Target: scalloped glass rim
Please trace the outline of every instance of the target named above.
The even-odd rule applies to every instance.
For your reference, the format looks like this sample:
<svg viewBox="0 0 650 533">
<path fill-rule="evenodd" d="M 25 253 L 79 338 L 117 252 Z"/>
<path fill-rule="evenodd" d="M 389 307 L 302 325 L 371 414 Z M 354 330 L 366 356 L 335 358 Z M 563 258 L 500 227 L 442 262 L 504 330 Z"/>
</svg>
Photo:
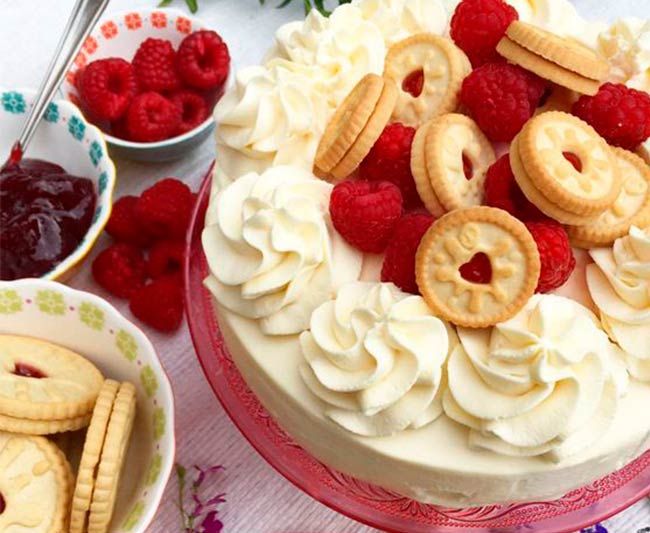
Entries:
<svg viewBox="0 0 650 533">
<path fill-rule="evenodd" d="M 284 432 L 248 388 L 232 360 L 219 329 L 210 293 L 202 284 L 207 272 L 207 264 L 201 247 L 201 233 L 210 194 L 212 166 L 204 178 L 188 234 L 185 267 L 186 298 L 188 323 L 195 348 L 206 378 L 228 415 L 244 436 L 263 458 L 289 481 L 321 503 L 360 522 L 385 531 L 417 533 L 450 533 L 460 531 L 483 532 L 570 533 L 605 519 L 627 508 L 650 492 L 650 450 L 620 470 L 553 501 L 458 509 L 445 508 L 421 503 L 330 469 L 312 457 Z"/>
</svg>

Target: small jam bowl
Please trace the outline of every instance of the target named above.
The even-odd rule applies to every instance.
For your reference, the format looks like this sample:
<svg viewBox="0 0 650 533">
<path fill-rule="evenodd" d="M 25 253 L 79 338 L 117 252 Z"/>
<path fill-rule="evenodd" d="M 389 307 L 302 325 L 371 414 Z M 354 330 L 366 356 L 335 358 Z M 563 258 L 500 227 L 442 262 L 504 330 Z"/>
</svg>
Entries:
<svg viewBox="0 0 650 533">
<path fill-rule="evenodd" d="M 119 57 L 131 61 L 141 43 L 148 38 L 168 39 L 176 50 L 183 39 L 192 32 L 209 28 L 200 20 L 173 9 L 140 9 L 113 14 L 101 21 L 88 38 L 67 75 L 62 88 L 65 97 L 79 106 L 79 96 L 75 84 L 77 73 L 87 64 L 95 60 L 110 57 Z M 201 124 L 185 134 L 161 141 L 149 143 L 132 142 L 104 133 L 112 153 L 116 156 L 146 162 L 171 161 L 182 157 L 199 145 L 211 134 L 215 124 L 211 112 L 208 118 Z"/>
<path fill-rule="evenodd" d="M 76 250 L 42 278 L 50 280 L 69 278 L 89 252 L 100 235 L 110 216 L 112 204 L 112 197 L 116 179 L 116 169 L 108 154 L 103 135 L 99 129 L 87 122 L 79 109 L 73 103 L 63 100 L 56 100 L 50 104 L 26 152 L 26 157 L 46 160 L 60 165 L 70 174 L 87 178 L 94 182 L 97 195 L 97 203 L 93 221 L 85 237 Z M 36 98 L 36 91 L 28 89 L 0 89 L 0 157 L 7 158 L 13 144 L 19 136 L 30 109 Z"/>
<path fill-rule="evenodd" d="M 131 382 L 137 387 L 137 412 L 134 427 L 118 492 L 110 533 L 144 533 L 155 515 L 173 467 L 175 451 L 174 424 L 174 399 L 170 382 L 151 343 L 139 328 L 130 322 L 106 301 L 92 294 L 72 289 L 59 283 L 37 279 L 25 279 L 11 282 L 0 282 L 0 333 L 33 337 L 66 347 L 82 355 L 94 363 L 107 378 Z M 83 432 L 57 442 L 71 459 L 78 458 L 83 444 Z"/>
</svg>

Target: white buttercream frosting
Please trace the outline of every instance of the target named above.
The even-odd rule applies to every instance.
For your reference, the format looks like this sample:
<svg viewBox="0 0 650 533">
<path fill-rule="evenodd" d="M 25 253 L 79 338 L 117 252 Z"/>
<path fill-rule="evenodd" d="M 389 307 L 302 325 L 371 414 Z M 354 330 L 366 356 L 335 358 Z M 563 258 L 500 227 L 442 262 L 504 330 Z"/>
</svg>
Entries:
<svg viewBox="0 0 650 533">
<path fill-rule="evenodd" d="M 334 295 L 339 286 L 359 278 L 362 264 L 362 255 L 349 246 L 333 228 L 329 220 L 328 207 L 332 186 L 298 167 L 276 166 L 261 174 L 252 173 L 244 175 L 217 194 L 210 209 L 202 239 L 211 274 L 206 283 L 220 304 L 243 316 L 260 321 L 260 327 L 265 333 L 277 335 L 299 333 L 308 327 L 311 311 Z"/>
<path fill-rule="evenodd" d="M 628 367 L 632 375 L 640 380 L 650 381 L 650 228 L 643 229 L 632 227 L 628 235 L 617 240 L 611 248 L 598 248 L 590 251 L 594 264 L 587 266 L 587 282 L 592 297 L 600 312 L 603 324 L 613 340 L 618 343 L 627 354 Z"/>
<path fill-rule="evenodd" d="M 301 366 L 301 375 L 308 388 L 328 405 L 324 414 L 336 423 L 355 434 L 370 436 L 383 436 L 392 435 L 406 429 L 415 429 L 430 423 L 442 413 L 441 396 L 444 364 L 450 344 L 455 344 L 453 331 L 433 315 L 422 298 L 404 293 L 391 283 L 356 282 L 342 287 L 334 300 L 325 303 L 315 310 L 311 318 L 310 329 L 301 335 L 300 340 L 306 363 Z"/>
<path fill-rule="evenodd" d="M 448 364 L 449 387 L 443 401 L 445 412 L 449 417 L 470 428 L 469 445 L 488 449 L 502 454 L 520 456 L 546 456 L 558 462 L 596 442 L 607 430 L 618 409 L 619 398 L 627 388 L 627 373 L 622 365 L 620 352 L 598 325 L 596 317 L 588 310 L 572 300 L 554 295 L 535 295 L 515 317 L 490 329 L 481 330 L 459 329 L 460 344 L 451 355 Z"/>
</svg>

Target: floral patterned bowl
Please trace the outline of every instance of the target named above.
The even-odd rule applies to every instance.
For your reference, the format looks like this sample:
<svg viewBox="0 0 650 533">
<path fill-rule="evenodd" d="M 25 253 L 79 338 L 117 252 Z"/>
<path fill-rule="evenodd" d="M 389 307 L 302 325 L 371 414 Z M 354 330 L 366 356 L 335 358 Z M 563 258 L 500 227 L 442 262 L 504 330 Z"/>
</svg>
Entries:
<svg viewBox="0 0 650 533">
<path fill-rule="evenodd" d="M 62 87 L 65 97 L 78 105 L 79 99 L 75 81 L 78 73 L 86 64 L 98 59 L 109 57 L 119 57 L 131 61 L 141 42 L 150 37 L 170 40 L 176 49 L 187 35 L 195 31 L 208 28 L 202 21 L 174 9 L 143 9 L 115 13 L 102 20 L 88 38 L 70 70 Z M 129 141 L 105 134 L 111 150 L 115 155 L 135 160 L 152 162 L 178 159 L 203 142 L 210 134 L 214 128 L 214 120 L 210 114 L 209 118 L 192 130 L 182 135 L 162 141 L 150 143 L 141 143 Z"/>
<path fill-rule="evenodd" d="M 58 164 L 71 174 L 85 177 L 94 182 L 97 195 L 97 203 L 93 221 L 84 239 L 73 253 L 49 272 L 41 277 L 52 280 L 68 277 L 89 252 L 109 219 L 116 176 L 115 166 L 108 156 L 105 142 L 101 132 L 86 121 L 79 109 L 71 103 L 63 100 L 56 100 L 50 104 L 27 150 L 27 157 L 47 160 Z M 7 157 L 12 145 L 18 137 L 37 94 L 35 90 L 12 90 L 0 88 L 0 157 Z"/>
<path fill-rule="evenodd" d="M 132 437 L 120 486 L 110 533 L 144 533 L 153 518 L 158 507 L 173 466 L 175 449 L 174 430 L 174 400 L 170 383 L 152 345 L 142 331 L 123 317 L 116 309 L 99 297 L 50 281 L 31 279 L 0 283 L 0 333 L 30 336 L 62 345 L 87 357 L 108 377 L 118 380 L 129 381 L 137 386 L 138 408 Z M 78 454 L 82 439 L 71 439 L 71 449 L 66 450 L 71 458 Z"/>
</svg>

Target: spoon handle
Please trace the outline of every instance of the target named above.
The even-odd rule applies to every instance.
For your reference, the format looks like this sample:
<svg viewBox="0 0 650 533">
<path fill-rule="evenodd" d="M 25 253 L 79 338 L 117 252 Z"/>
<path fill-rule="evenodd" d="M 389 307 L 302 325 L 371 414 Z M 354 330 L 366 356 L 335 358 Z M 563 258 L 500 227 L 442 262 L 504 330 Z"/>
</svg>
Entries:
<svg viewBox="0 0 650 533">
<path fill-rule="evenodd" d="M 38 95 L 31 109 L 18 141 L 23 153 L 31 140 L 38 124 L 51 100 L 77 55 L 86 39 L 106 8 L 109 0 L 77 0 L 48 68 L 45 76 L 38 91 Z"/>
</svg>

